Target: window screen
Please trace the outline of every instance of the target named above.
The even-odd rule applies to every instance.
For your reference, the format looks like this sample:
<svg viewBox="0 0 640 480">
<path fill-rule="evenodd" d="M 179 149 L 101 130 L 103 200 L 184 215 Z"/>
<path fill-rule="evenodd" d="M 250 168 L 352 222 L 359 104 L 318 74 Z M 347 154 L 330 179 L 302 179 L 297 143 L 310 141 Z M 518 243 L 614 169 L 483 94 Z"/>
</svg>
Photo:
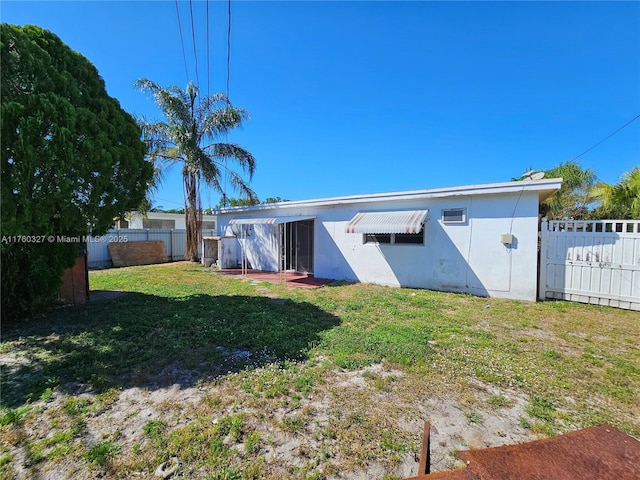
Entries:
<svg viewBox="0 0 640 480">
<path fill-rule="evenodd" d="M 363 234 L 363 243 L 368 244 L 413 244 L 415 245 L 424 244 L 424 227 L 418 233 L 400 234 L 399 233 L 393 234 Z"/>
<path fill-rule="evenodd" d="M 457 209 L 442 209 L 442 221 L 445 223 L 464 223 L 467 221 L 466 210 L 465 208 L 461 208 Z"/>
<path fill-rule="evenodd" d="M 175 229 L 175 220 L 155 219 L 143 219 L 143 228 L 156 229 Z"/>
<path fill-rule="evenodd" d="M 202 229 L 210 229 L 215 230 L 216 228 L 216 222 L 214 221 L 203 221 L 202 224 Z"/>
<path fill-rule="evenodd" d="M 364 243 L 390 244 L 391 242 L 391 235 L 389 234 L 365 234 L 364 237 Z"/>
<path fill-rule="evenodd" d="M 406 234 L 394 234 L 394 244 L 424 244 L 424 228 L 417 233 L 413 234 L 412 233 Z"/>
</svg>

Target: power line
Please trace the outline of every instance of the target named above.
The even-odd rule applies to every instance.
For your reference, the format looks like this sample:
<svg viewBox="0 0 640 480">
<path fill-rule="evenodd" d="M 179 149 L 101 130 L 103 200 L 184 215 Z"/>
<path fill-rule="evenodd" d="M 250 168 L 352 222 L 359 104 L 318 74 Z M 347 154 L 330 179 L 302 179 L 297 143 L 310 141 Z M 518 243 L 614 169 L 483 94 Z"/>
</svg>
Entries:
<svg viewBox="0 0 640 480">
<path fill-rule="evenodd" d="M 229 103 L 230 85 L 230 60 L 231 38 L 231 0 L 228 0 L 228 19 L 227 42 L 227 78 L 226 85 L 227 103 Z"/>
<path fill-rule="evenodd" d="M 194 23 L 193 8 L 193 4 L 192 0 L 189 0 L 190 14 L 192 37 L 193 47 L 195 62 L 196 84 L 199 88 L 198 62 L 197 52 L 196 45 L 195 30 Z"/>
<path fill-rule="evenodd" d="M 626 123 L 609 135 L 577 156 L 569 161 L 572 162 L 579 158 L 603 143 L 610 138 L 629 125 L 639 118 L 640 118 L 640 113 L 632 119 Z"/>
<path fill-rule="evenodd" d="M 226 98 L 227 108 L 231 107 L 229 98 L 230 92 L 230 60 L 231 38 L 231 0 L 228 0 L 228 9 L 227 13 L 228 17 L 227 40 L 227 67 L 226 90 Z M 229 174 L 227 166 L 227 160 L 225 157 L 224 162 L 224 171 L 225 169 L 224 178 L 223 206 L 226 206 L 226 195 L 227 185 Z M 228 129 L 225 133 L 225 142 L 228 143 Z"/>
<path fill-rule="evenodd" d="M 160 200 L 162 201 L 171 203 L 179 205 L 184 205 L 184 202 L 176 202 L 172 200 L 165 199 L 157 197 L 153 198 L 156 200 Z"/>
<path fill-rule="evenodd" d="M 178 0 L 175 0 L 176 11 L 178 23 L 180 37 L 184 64 L 187 83 L 189 81 L 189 77 L 187 65 L 185 49 L 184 44 L 183 34 L 181 26 L 181 22 L 179 10 Z"/>
<path fill-rule="evenodd" d="M 207 71 L 207 96 L 211 95 L 210 94 L 210 51 L 209 28 L 209 0 L 206 0 L 206 49 Z"/>
</svg>

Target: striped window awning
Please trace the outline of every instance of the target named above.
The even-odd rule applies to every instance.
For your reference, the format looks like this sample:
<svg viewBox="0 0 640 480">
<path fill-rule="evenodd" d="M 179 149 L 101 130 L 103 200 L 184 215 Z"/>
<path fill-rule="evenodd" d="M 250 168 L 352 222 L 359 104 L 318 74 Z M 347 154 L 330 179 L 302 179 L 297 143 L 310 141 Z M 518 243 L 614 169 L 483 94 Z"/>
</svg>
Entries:
<svg viewBox="0 0 640 480">
<path fill-rule="evenodd" d="M 316 216 L 283 216 L 281 217 L 255 218 L 245 218 L 231 219 L 229 223 L 231 225 L 245 225 L 268 224 L 279 224 L 296 222 L 301 221 L 314 219 Z"/>
<path fill-rule="evenodd" d="M 422 228 L 429 210 L 414 210 L 412 211 L 397 211 L 375 212 L 359 212 L 350 220 L 346 227 L 346 233 L 378 234 L 415 233 L 419 233 Z"/>
</svg>

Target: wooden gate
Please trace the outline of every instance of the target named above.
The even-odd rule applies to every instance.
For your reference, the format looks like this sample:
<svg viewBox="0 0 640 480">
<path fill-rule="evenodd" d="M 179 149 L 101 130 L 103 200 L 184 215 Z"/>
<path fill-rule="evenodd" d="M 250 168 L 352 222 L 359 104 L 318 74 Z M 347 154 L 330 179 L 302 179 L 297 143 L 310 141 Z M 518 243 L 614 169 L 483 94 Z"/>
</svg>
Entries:
<svg viewBox="0 0 640 480">
<path fill-rule="evenodd" d="M 599 221 L 543 221 L 541 227 L 541 238 L 539 292 L 539 299 L 559 299 L 603 305 L 640 311 L 640 220 L 603 220 Z"/>
</svg>

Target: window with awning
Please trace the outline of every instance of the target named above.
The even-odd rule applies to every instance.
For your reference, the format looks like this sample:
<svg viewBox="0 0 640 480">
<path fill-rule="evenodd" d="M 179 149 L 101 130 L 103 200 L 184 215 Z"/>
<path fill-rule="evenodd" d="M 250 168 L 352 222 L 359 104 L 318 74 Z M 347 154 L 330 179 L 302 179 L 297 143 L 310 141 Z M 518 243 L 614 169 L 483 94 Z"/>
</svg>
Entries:
<svg viewBox="0 0 640 480">
<path fill-rule="evenodd" d="M 411 211 L 361 212 L 357 213 L 349 222 L 346 227 L 346 233 L 377 234 L 416 234 L 421 231 L 429 210 L 413 210 Z"/>
<path fill-rule="evenodd" d="M 364 244 L 380 244 L 399 245 L 403 244 L 424 245 L 424 224 L 429 210 L 414 210 L 408 211 L 362 212 L 355 215 L 347 225 L 346 233 L 358 233 L 362 234 Z"/>
</svg>

